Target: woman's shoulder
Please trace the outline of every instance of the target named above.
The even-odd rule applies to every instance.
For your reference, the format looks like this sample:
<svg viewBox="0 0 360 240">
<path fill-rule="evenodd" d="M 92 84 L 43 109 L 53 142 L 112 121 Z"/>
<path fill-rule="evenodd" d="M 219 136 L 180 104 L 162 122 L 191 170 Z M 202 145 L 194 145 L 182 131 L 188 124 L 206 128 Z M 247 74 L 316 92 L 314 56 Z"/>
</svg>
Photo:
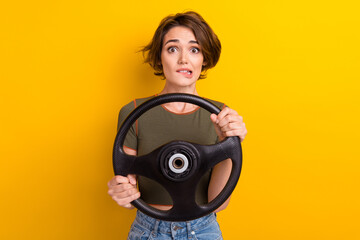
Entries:
<svg viewBox="0 0 360 240">
<path fill-rule="evenodd" d="M 149 100 L 152 98 L 153 98 L 157 95 L 153 95 L 151 96 L 142 98 L 134 99 L 134 100 L 133 102 L 135 107 L 136 107 Z"/>
<path fill-rule="evenodd" d="M 148 100 L 156 96 L 148 96 L 150 97 L 138 98 L 137 98 L 131 101 L 125 105 L 121 108 L 120 112 L 128 112 L 128 113 L 130 112 L 143 103 Z"/>
</svg>

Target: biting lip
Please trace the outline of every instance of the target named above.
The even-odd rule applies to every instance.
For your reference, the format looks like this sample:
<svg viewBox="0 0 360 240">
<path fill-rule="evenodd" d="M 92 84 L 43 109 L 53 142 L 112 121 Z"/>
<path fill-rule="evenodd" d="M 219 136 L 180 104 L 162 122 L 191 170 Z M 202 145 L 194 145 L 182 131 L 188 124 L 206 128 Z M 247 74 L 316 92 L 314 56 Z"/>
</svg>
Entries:
<svg viewBox="0 0 360 240">
<path fill-rule="evenodd" d="M 176 72 L 190 75 L 192 74 L 192 71 L 189 69 L 185 68 L 181 68 L 181 69 L 176 70 Z"/>
</svg>

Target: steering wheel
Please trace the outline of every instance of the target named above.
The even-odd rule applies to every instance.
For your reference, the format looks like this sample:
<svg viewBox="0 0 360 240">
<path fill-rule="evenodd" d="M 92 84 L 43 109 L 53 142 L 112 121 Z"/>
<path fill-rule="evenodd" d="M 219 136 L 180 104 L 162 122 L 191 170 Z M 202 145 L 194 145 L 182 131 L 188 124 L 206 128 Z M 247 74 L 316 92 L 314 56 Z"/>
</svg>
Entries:
<svg viewBox="0 0 360 240">
<path fill-rule="evenodd" d="M 123 144 L 128 131 L 135 121 L 144 113 L 154 107 L 165 103 L 174 102 L 185 102 L 197 105 L 205 109 L 211 113 L 219 114 L 221 110 L 210 102 L 197 96 L 188 94 L 165 94 L 153 98 L 140 105 L 132 111 L 124 121 L 119 130 L 116 136 L 113 151 L 113 166 L 115 175 L 119 175 L 126 176 L 130 174 L 140 175 L 151 179 L 161 184 L 169 193 L 173 201 L 173 207 L 165 211 L 157 209 L 147 204 L 140 198 L 131 202 L 137 209 L 154 218 L 169 221 L 186 221 L 195 219 L 206 215 L 215 210 L 223 204 L 231 194 L 236 185 L 240 175 L 242 164 L 242 151 L 239 137 L 228 137 L 216 144 L 212 145 L 203 145 L 182 141 L 173 141 L 157 148 L 147 155 L 139 156 L 127 155 L 123 149 Z M 204 174 L 218 163 L 229 158 L 232 160 L 232 170 L 226 185 L 216 198 L 204 205 L 198 205 L 195 200 L 196 187 L 199 181 Z"/>
</svg>

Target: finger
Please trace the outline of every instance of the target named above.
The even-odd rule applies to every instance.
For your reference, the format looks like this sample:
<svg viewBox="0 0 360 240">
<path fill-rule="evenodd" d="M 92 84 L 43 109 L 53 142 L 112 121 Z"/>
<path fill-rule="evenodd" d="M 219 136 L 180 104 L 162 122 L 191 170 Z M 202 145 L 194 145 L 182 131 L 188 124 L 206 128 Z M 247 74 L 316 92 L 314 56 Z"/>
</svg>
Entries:
<svg viewBox="0 0 360 240">
<path fill-rule="evenodd" d="M 129 183 L 129 179 L 126 177 L 119 175 L 115 175 L 117 176 L 114 176 L 108 183 L 109 188 L 110 186 L 114 186 L 122 183 Z"/>
<path fill-rule="evenodd" d="M 226 131 L 225 134 L 227 137 L 235 136 L 239 136 L 240 138 L 241 131 L 237 130 L 229 130 L 231 131 Z"/>
<path fill-rule="evenodd" d="M 137 192 L 137 193 L 130 196 L 124 198 L 120 198 L 114 197 L 113 198 L 119 205 L 125 207 L 129 206 L 130 203 L 135 200 L 139 198 L 141 194 L 139 193 L 141 192 Z"/>
<path fill-rule="evenodd" d="M 210 116 L 211 121 L 216 124 L 217 116 L 216 114 L 212 113 Z"/>
<path fill-rule="evenodd" d="M 136 185 L 137 182 L 136 175 L 132 174 L 130 174 L 126 177 L 128 177 L 130 183 L 134 185 Z"/>
<path fill-rule="evenodd" d="M 247 129 L 245 127 L 245 123 L 243 128 L 241 128 L 240 138 L 242 142 L 245 138 L 247 134 Z"/>
<path fill-rule="evenodd" d="M 229 123 L 242 123 L 243 121 L 242 117 L 238 115 L 233 114 L 229 114 L 227 115 L 219 121 L 218 125 L 221 127 L 223 127 Z"/>
<path fill-rule="evenodd" d="M 117 199 L 118 200 L 122 199 L 127 198 L 138 193 L 139 192 L 138 189 L 135 188 L 131 188 L 120 192 L 114 193 L 111 195 L 112 197 Z"/>
<path fill-rule="evenodd" d="M 130 204 L 126 204 L 125 206 L 122 206 L 128 209 L 132 209 L 135 207 L 129 203 Z"/>
<path fill-rule="evenodd" d="M 134 185 L 130 184 L 117 184 L 119 185 L 112 186 L 109 188 L 108 193 L 111 195 L 115 193 L 118 193 L 123 192 L 130 189 L 137 188 Z"/>
<path fill-rule="evenodd" d="M 212 114 L 211 113 L 210 118 L 214 127 L 215 131 L 218 136 L 220 141 L 223 141 L 221 140 L 225 138 L 225 137 L 222 133 L 222 132 L 220 128 L 216 122 L 217 120 L 217 116 L 216 114 Z"/>
<path fill-rule="evenodd" d="M 231 122 L 229 123 L 228 123 L 222 127 L 221 126 L 221 131 L 224 132 L 230 131 L 233 130 L 241 129 L 242 125 L 240 122 Z"/>
<path fill-rule="evenodd" d="M 225 107 L 217 116 L 217 120 L 216 122 L 217 124 L 229 113 L 230 109 L 231 108 Z"/>
<path fill-rule="evenodd" d="M 227 107 L 225 108 L 218 114 L 217 118 L 217 122 L 218 124 L 223 120 L 229 118 L 230 115 L 232 119 L 239 119 L 237 120 L 242 121 L 242 117 L 240 116 L 239 115 L 236 111 Z"/>
<path fill-rule="evenodd" d="M 241 141 L 243 141 L 244 140 L 247 133 L 247 130 L 238 129 L 236 130 L 232 130 L 225 132 L 225 134 L 227 137 L 236 136 L 240 137 Z"/>
</svg>

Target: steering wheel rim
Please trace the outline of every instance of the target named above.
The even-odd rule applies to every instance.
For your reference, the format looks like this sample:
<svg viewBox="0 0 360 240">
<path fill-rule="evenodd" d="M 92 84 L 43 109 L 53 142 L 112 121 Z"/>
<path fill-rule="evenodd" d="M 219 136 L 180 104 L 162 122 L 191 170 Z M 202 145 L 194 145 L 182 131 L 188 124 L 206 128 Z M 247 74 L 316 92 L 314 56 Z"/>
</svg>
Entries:
<svg viewBox="0 0 360 240">
<path fill-rule="evenodd" d="M 212 113 L 218 114 L 221 110 L 216 106 L 210 102 L 200 97 L 194 95 L 181 93 L 159 95 L 149 100 L 140 105 L 131 112 L 122 124 L 116 136 L 113 151 L 113 166 L 115 175 L 122 175 L 135 174 L 149 177 L 163 185 L 170 194 L 173 200 L 173 207 L 167 211 L 159 210 L 147 204 L 140 198 L 131 202 L 136 208 L 153 218 L 170 221 L 185 221 L 192 220 L 207 215 L 222 205 L 231 194 L 235 187 L 240 176 L 242 165 L 242 151 L 239 137 L 229 137 L 216 144 L 210 145 L 202 145 L 181 141 L 174 141 L 166 144 L 143 156 L 135 156 L 127 155 L 123 149 L 123 144 L 128 131 L 135 121 L 143 114 L 154 107 L 165 103 L 174 102 L 185 102 L 197 105 Z M 228 181 L 223 189 L 214 200 L 204 205 L 198 205 L 194 199 L 189 199 L 184 196 L 189 190 L 191 198 L 195 198 L 193 193 L 194 189 L 193 185 L 198 183 L 199 173 L 201 177 L 206 171 L 227 158 L 232 159 L 232 170 Z M 173 178 L 174 172 L 171 177 L 164 169 L 164 162 L 173 148 L 177 151 L 181 151 L 188 156 L 192 167 L 188 172 L 186 177 L 175 175 Z"/>
</svg>

